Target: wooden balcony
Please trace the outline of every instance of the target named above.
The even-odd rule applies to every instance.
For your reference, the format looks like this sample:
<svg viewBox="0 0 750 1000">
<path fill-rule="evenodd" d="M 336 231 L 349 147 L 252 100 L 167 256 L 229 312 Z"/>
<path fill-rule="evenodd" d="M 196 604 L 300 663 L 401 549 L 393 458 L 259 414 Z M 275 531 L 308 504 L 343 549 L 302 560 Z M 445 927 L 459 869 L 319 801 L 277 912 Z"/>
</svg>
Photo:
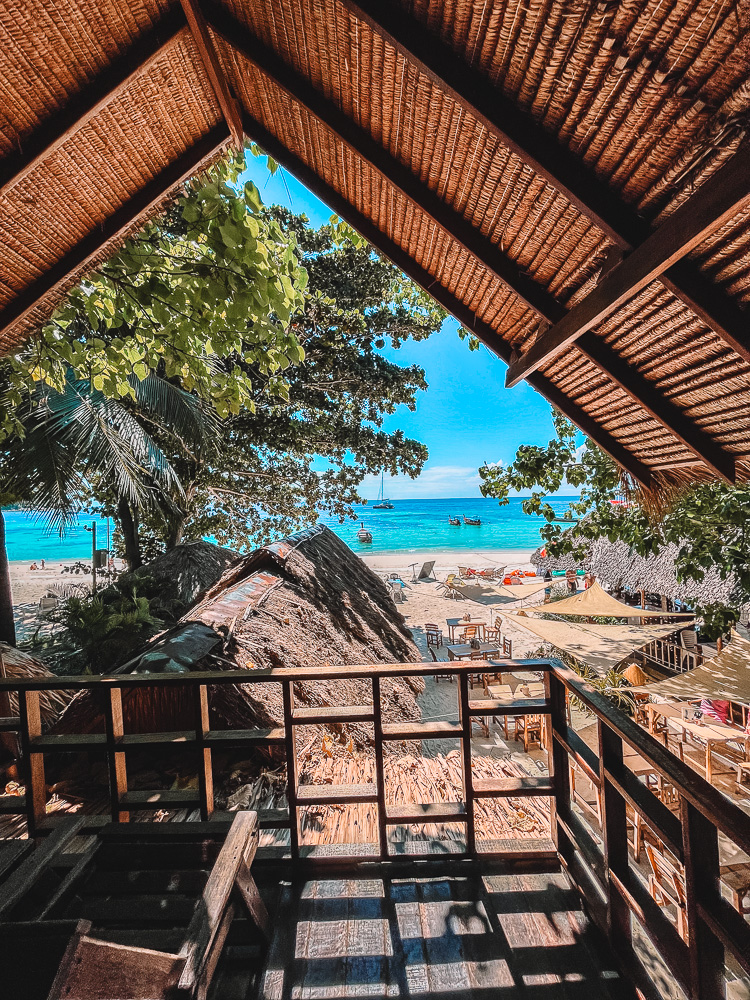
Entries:
<svg viewBox="0 0 750 1000">
<path fill-rule="evenodd" d="M 31 836 L 44 837 L 57 823 L 46 811 L 45 757 L 64 750 L 105 755 L 109 766 L 110 819 L 119 825 L 145 810 L 191 809 L 221 840 L 230 818 L 214 810 L 214 752 L 219 748 L 272 748 L 286 759 L 289 808 L 260 816 L 260 827 L 287 830 L 285 847 L 259 848 L 253 869 L 276 930 L 264 957 L 227 942 L 211 995 L 226 1000 L 252 988 L 260 998 L 417 996 L 527 998 L 666 996 L 676 985 L 689 1000 L 714 1000 L 727 995 L 727 984 L 750 979 L 750 925 L 721 890 L 719 839 L 750 855 L 750 820 L 741 810 L 558 661 L 532 661 L 373 665 L 182 675 L 131 675 L 0 682 L 0 689 L 19 694 L 19 717 L 0 724 L 20 735 L 25 797 L 0 800 L 1 812 L 25 812 Z M 479 778 L 471 747 L 473 718 L 534 713 L 545 716 L 550 776 Z M 395 741 L 445 739 L 458 740 L 463 778 L 461 800 L 394 804 L 387 785 L 387 754 Z M 308 727 L 348 722 L 372 726 L 372 772 L 360 784 L 302 784 L 297 735 Z M 439 673 L 456 679 L 457 719 L 444 723 L 383 724 L 381 681 L 394 676 L 433 676 Z M 280 685 L 284 724 L 264 730 L 214 730 L 209 723 L 209 688 L 235 683 Z M 127 733 L 124 725 L 123 694 L 133 688 L 168 690 L 175 686 L 193 698 L 195 725 L 177 732 Z M 673 910 L 656 902 L 629 849 L 629 820 L 635 812 L 679 871 L 685 897 L 679 923 Z M 103 732 L 51 735 L 41 733 L 38 692 L 53 688 L 94 690 L 104 713 Z M 129 759 L 137 749 L 191 754 L 199 777 L 195 790 L 131 789 L 128 779 Z M 481 835 L 481 811 L 531 799 L 548 802 L 550 840 L 488 840 Z M 335 806 L 372 817 L 365 840 L 320 846 L 299 836 L 305 810 Z M 503 670 L 534 670 L 544 675 L 544 696 L 532 702 L 489 702 L 472 693 L 468 675 Z M 295 704 L 295 685 L 322 678 L 367 678 L 373 695 L 367 704 L 313 710 Z M 600 754 L 596 755 L 567 723 L 566 694 L 573 694 L 592 711 L 598 725 Z M 598 790 L 601 806 L 598 825 L 579 808 L 569 780 L 572 762 Z M 675 790 L 676 808 L 671 810 L 628 765 L 632 750 Z M 107 908 L 86 909 L 84 892 L 47 910 L 48 918 L 87 919 Z M 462 836 L 394 839 L 393 830 L 406 827 L 460 828 Z M 84 825 L 95 834 L 103 817 L 84 817 Z M 108 904 L 117 912 L 117 891 Z"/>
</svg>

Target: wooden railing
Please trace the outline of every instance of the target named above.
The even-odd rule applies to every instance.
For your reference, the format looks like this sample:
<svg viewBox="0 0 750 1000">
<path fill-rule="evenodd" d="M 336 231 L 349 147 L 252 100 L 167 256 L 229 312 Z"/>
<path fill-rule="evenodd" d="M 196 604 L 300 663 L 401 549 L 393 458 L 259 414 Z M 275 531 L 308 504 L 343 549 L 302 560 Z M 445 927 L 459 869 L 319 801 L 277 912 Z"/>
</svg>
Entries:
<svg viewBox="0 0 750 1000">
<path fill-rule="evenodd" d="M 671 974 L 691 1000 L 712 1000 L 724 996 L 725 948 L 750 975 L 750 926 L 720 893 L 719 832 L 750 855 L 750 820 L 737 806 L 557 660 L 507 661 L 326 667 L 302 670 L 281 669 L 169 675 L 133 675 L 27 680 L 0 679 L 0 691 L 16 691 L 20 704 L 19 718 L 0 720 L 0 730 L 20 733 L 26 799 L 0 796 L 0 812 L 25 811 L 32 836 L 52 826 L 46 811 L 45 753 L 95 750 L 108 756 L 111 818 L 127 822 L 131 810 L 197 807 L 205 819 L 213 813 L 213 749 L 275 747 L 287 760 L 289 810 L 266 819 L 265 826 L 290 829 L 290 860 L 305 864 L 306 852 L 299 842 L 299 811 L 310 805 L 367 802 L 378 807 L 378 843 L 371 846 L 375 859 L 389 859 L 389 828 L 414 823 L 463 823 L 466 847 L 451 854 L 477 855 L 474 803 L 488 797 L 550 796 L 553 840 L 559 857 L 587 902 L 588 910 L 645 996 L 658 996 L 632 926 L 640 923 Z M 452 739 L 460 740 L 464 787 L 462 802 L 417 803 L 396 807 L 386 802 L 383 769 L 384 748 L 390 741 Z M 547 718 L 551 776 L 480 779 L 473 777 L 471 727 L 475 717 L 541 714 Z M 375 782 L 358 785 L 311 785 L 299 783 L 296 738 L 299 727 L 349 722 L 373 725 Z M 652 897 L 628 852 L 627 808 L 635 810 L 684 869 L 685 932 L 683 937 Z M 456 721 L 387 723 L 383 720 L 381 683 L 385 678 L 440 675 L 457 678 L 458 714 Z M 283 724 L 277 728 L 213 730 L 207 707 L 210 686 L 268 683 L 281 685 Z M 182 732 L 125 733 L 122 694 L 136 688 L 166 689 L 175 686 L 191 693 L 194 725 Z M 128 790 L 128 756 L 132 751 L 168 746 L 194 751 L 198 761 L 198 787 L 196 791 Z M 96 733 L 43 734 L 38 693 L 49 690 L 91 690 L 104 716 L 103 731 Z M 525 701 L 476 698 L 469 685 L 469 674 L 537 670 L 545 677 L 545 698 Z M 369 681 L 373 697 L 367 704 L 317 708 L 295 705 L 295 683 L 342 679 Z M 599 793 L 601 827 L 590 827 L 573 799 L 570 776 L 571 763 L 586 774 Z M 679 797 L 678 816 L 625 764 L 624 747 L 631 747 Z M 600 753 L 598 757 L 568 724 L 567 695 L 574 694 L 597 719 Z M 527 860 L 548 855 L 532 850 L 511 856 Z"/>
<path fill-rule="evenodd" d="M 675 672 L 685 672 L 699 666 L 704 662 L 705 658 L 702 654 L 696 651 L 691 651 L 680 645 L 661 639 L 652 641 L 640 651 L 648 659 Z"/>
</svg>

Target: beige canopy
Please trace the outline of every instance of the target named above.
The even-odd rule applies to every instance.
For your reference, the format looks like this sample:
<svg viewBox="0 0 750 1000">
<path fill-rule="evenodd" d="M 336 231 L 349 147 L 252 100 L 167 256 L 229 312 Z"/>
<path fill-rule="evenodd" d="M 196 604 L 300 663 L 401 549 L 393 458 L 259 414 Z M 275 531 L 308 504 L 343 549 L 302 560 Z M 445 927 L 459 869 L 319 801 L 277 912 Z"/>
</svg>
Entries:
<svg viewBox="0 0 750 1000">
<path fill-rule="evenodd" d="M 598 582 L 594 582 L 588 589 L 564 599 L 536 609 L 545 613 L 560 615 L 565 615 L 640 618 L 668 617 L 693 618 L 692 613 L 676 613 L 638 609 L 620 602 L 605 591 Z"/>
<path fill-rule="evenodd" d="M 733 631 L 730 643 L 718 655 L 707 661 L 703 665 L 678 676 L 645 685 L 639 689 L 664 698 L 682 700 L 705 698 L 726 700 L 750 706 L 750 643 Z"/>
<path fill-rule="evenodd" d="M 524 615 L 501 612 L 501 617 L 510 624 L 519 626 L 558 648 L 564 650 L 581 662 L 589 665 L 597 671 L 604 673 L 639 649 L 656 639 L 664 638 L 677 629 L 676 625 L 593 625 L 535 618 Z"/>
</svg>

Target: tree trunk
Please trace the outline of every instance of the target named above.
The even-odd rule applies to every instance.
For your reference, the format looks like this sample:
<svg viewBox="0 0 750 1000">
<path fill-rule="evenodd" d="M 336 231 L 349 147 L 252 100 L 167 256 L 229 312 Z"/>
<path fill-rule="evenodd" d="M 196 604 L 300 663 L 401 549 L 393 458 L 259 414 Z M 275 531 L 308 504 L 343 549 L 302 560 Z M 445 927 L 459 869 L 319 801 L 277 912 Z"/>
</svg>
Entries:
<svg viewBox="0 0 750 1000">
<path fill-rule="evenodd" d="M 125 499 L 121 498 L 118 502 L 118 517 L 124 540 L 125 556 L 129 570 L 132 571 L 140 567 L 142 563 L 138 534 L 137 514 L 134 515 Z"/>
<path fill-rule="evenodd" d="M 3 641 L 15 647 L 16 640 L 10 570 L 6 546 L 4 517 L 0 508 L 0 641 Z"/>
<path fill-rule="evenodd" d="M 185 518 L 184 514 L 178 517 L 170 518 L 168 525 L 167 535 L 165 539 L 166 549 L 168 551 L 181 544 L 184 530 Z"/>
</svg>

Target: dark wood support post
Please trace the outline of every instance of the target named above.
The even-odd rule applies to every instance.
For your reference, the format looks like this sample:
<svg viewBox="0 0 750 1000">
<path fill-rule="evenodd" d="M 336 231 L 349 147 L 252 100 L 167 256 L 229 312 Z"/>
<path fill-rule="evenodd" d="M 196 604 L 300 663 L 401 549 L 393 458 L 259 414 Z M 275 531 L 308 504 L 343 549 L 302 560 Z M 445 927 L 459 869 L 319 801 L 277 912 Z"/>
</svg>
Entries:
<svg viewBox="0 0 750 1000">
<path fill-rule="evenodd" d="M 46 816 L 46 803 L 47 799 L 44 757 L 42 752 L 33 750 L 33 741 L 42 735 L 42 729 L 39 692 L 34 690 L 19 691 L 19 704 L 21 735 L 21 745 L 24 763 L 28 833 L 29 839 L 38 836 L 41 825 Z"/>
<path fill-rule="evenodd" d="M 207 684 L 200 684 L 194 690 L 196 736 L 199 756 L 198 765 L 198 779 L 201 817 L 204 821 L 210 819 L 214 809 L 214 792 L 212 762 L 212 752 L 206 741 L 210 728 Z"/>
<path fill-rule="evenodd" d="M 299 819 L 298 812 L 296 752 L 294 726 L 292 722 L 293 708 L 293 695 L 292 682 L 284 680 L 282 684 L 283 708 L 287 770 L 287 794 L 290 822 L 290 845 L 292 860 L 299 860 Z"/>
<path fill-rule="evenodd" d="M 700 914 L 701 903 L 714 911 L 720 899 L 718 830 L 709 819 L 685 799 L 680 797 L 685 875 L 687 933 L 690 961 L 691 1000 L 718 1000 L 725 995 L 724 973 L 725 961 L 723 944 Z"/>
<path fill-rule="evenodd" d="M 560 838 L 559 817 L 565 818 L 569 815 L 571 794 L 569 764 L 568 754 L 563 746 L 555 737 L 555 733 L 562 733 L 567 727 L 566 689 L 559 678 L 550 672 L 549 677 L 549 693 L 551 726 L 550 741 L 551 771 L 554 789 L 553 808 L 551 816 L 551 835 L 556 847 L 560 848 Z"/>
<path fill-rule="evenodd" d="M 124 726 L 122 690 L 116 687 L 104 688 L 103 696 L 107 752 L 109 771 L 111 813 L 113 822 L 128 822 L 130 817 L 129 812 L 123 808 L 123 801 L 127 794 L 127 776 L 126 755 L 121 742 L 124 735 Z"/>
<path fill-rule="evenodd" d="M 388 856 L 388 838 L 386 816 L 385 783 L 384 774 L 384 750 L 382 720 L 381 685 L 379 677 L 373 676 L 372 681 L 373 712 L 374 720 L 374 744 L 376 787 L 378 799 L 378 826 L 380 857 L 385 860 Z"/>
<path fill-rule="evenodd" d="M 607 901 L 607 929 L 610 943 L 616 952 L 627 950 L 631 944 L 631 929 L 629 909 L 617 887 L 613 883 L 613 876 L 621 883 L 627 883 L 629 864 L 627 830 L 626 801 L 608 778 L 607 771 L 620 773 L 623 766 L 623 740 L 599 718 L 598 729 L 600 760 L 601 802 Z"/>
<path fill-rule="evenodd" d="M 472 763 L 471 735 L 472 719 L 469 709 L 469 674 L 462 671 L 458 676 L 459 706 L 459 717 L 461 724 L 462 766 L 464 790 L 464 799 L 466 810 L 466 849 L 468 854 L 476 854 L 476 848 L 474 802 L 474 793 Z"/>
</svg>

